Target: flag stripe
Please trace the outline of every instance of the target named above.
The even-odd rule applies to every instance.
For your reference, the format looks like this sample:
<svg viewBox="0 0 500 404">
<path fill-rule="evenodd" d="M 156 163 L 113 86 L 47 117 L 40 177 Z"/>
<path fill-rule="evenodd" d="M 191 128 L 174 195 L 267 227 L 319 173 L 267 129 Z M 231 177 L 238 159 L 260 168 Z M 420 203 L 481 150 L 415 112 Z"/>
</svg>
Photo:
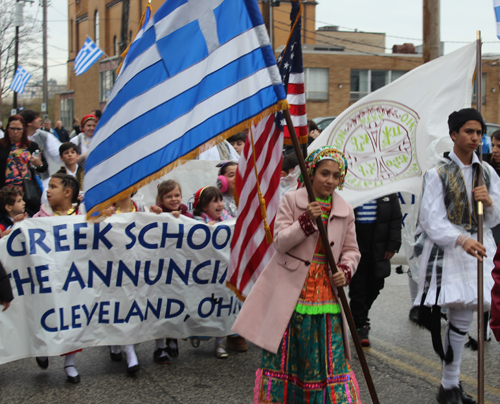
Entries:
<svg viewBox="0 0 500 404">
<path fill-rule="evenodd" d="M 304 87 L 304 83 L 292 84 L 294 83 L 289 83 L 287 91 L 288 94 L 304 94 L 305 90 Z"/>
<path fill-rule="evenodd" d="M 158 98 L 144 96 L 139 108 L 135 108 L 138 116 L 134 116 L 133 104 L 129 104 L 130 108 L 120 110 L 116 115 L 121 116 L 128 112 L 135 119 L 118 129 L 93 150 L 93 155 L 88 158 L 85 171 L 90 172 L 95 168 L 97 161 L 101 164 L 126 165 L 130 162 L 130 158 L 144 158 L 154 150 L 168 144 L 170 139 L 174 138 L 180 133 L 188 132 L 193 128 L 202 123 L 211 116 L 219 113 L 229 108 L 241 99 L 245 99 L 245 105 L 252 117 L 270 106 L 260 104 L 265 91 L 265 96 L 272 95 L 273 87 L 270 82 L 266 67 L 252 75 L 197 103 L 197 99 L 192 100 L 188 108 L 176 99 L 169 103 L 160 104 L 161 100 L 159 91 L 155 92 Z M 145 141 L 140 154 L 129 148 L 130 156 L 126 157 L 119 152 L 132 141 L 140 140 Z M 187 150 L 179 151 L 179 157 L 206 142 L 201 140 Z M 219 128 L 211 128 L 213 136 L 219 134 L 224 123 L 220 123 Z M 237 108 L 235 117 L 241 117 L 236 123 L 243 121 L 244 113 Z M 88 182 L 88 189 L 93 187 L 93 182 Z M 143 132 L 145 136 L 138 136 L 139 131 Z M 165 131 L 171 131 L 166 138 Z M 98 181 L 104 179 L 103 177 L 94 179 Z M 255 89 L 264 89 L 256 93 Z M 113 169 L 108 175 L 113 175 Z M 195 96 L 200 94 L 194 91 Z"/>
<path fill-rule="evenodd" d="M 307 123 L 306 110 L 306 106 L 302 104 L 303 105 L 290 105 L 290 106 L 289 110 L 291 115 L 302 116 L 304 116 L 306 120 L 306 124 Z"/>
<path fill-rule="evenodd" d="M 179 127 L 186 127 L 203 113 L 203 105 L 199 106 L 200 112 L 196 111 L 174 122 L 175 125 L 168 125 L 155 132 L 154 136 L 149 136 L 147 140 L 142 139 L 139 146 L 125 149 L 122 153 L 118 153 L 99 165 L 100 176 L 87 177 L 88 183 L 85 183 L 86 191 L 85 198 L 92 197 L 97 205 L 105 201 L 115 192 L 108 184 L 122 184 L 137 183 L 157 172 L 159 167 L 164 167 L 164 161 L 174 161 L 204 143 L 204 137 L 206 133 L 217 134 L 223 131 L 224 125 L 232 121 L 234 116 L 244 116 L 244 114 L 251 114 L 258 115 L 262 110 L 253 110 L 259 107 L 252 98 L 248 98 L 219 113 L 208 118 L 200 125 L 195 126 L 192 130 L 186 131 L 182 139 L 178 139 Z M 259 100 L 268 99 L 275 93 L 273 87 L 269 87 L 259 92 L 255 97 Z M 128 189 L 126 185 L 117 185 L 118 192 Z M 223 99 L 219 100 L 211 99 L 214 104 L 223 104 Z M 239 90 L 233 88 L 233 92 Z"/>
<path fill-rule="evenodd" d="M 292 105 L 298 105 L 303 104 L 304 106 L 306 101 L 305 94 L 288 94 L 287 99 L 288 103 Z"/>
<path fill-rule="evenodd" d="M 23 67 L 19 65 L 14 76 L 10 86 L 8 87 L 11 89 L 16 92 L 20 94 L 24 93 L 25 86 L 30 78 L 32 77 L 32 75 L 26 71 Z"/>
</svg>

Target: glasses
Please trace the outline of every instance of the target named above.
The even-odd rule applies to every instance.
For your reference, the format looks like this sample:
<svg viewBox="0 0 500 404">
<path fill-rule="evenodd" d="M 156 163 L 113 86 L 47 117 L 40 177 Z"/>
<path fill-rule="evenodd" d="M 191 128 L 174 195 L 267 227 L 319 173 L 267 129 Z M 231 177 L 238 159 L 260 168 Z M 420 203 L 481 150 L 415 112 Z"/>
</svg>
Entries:
<svg viewBox="0 0 500 404">
<path fill-rule="evenodd" d="M 22 131 L 23 129 L 24 128 L 9 127 L 9 130 L 16 131 Z"/>
</svg>

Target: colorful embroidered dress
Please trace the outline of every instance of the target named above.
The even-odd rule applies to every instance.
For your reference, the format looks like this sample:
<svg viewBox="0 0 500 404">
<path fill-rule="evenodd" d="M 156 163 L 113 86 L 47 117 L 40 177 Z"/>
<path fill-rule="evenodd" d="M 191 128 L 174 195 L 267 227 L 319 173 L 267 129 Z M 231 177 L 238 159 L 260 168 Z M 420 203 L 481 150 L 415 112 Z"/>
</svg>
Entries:
<svg viewBox="0 0 500 404">
<path fill-rule="evenodd" d="M 264 349 L 261 368 L 257 370 L 254 400 L 254 404 L 273 404 L 282 403 L 305 404 L 360 404 L 359 390 L 355 376 L 345 358 L 340 307 L 330 283 L 325 251 L 320 238 L 319 238 L 310 268 L 297 304 L 283 337 L 282 342 L 276 355 Z M 321 206 L 323 223 L 327 224 L 331 209 L 331 195 L 327 201 L 317 199 Z"/>
<path fill-rule="evenodd" d="M 23 179 L 31 179 L 31 174 L 29 168 L 30 160 L 31 153 L 19 143 L 11 144 L 11 151 L 8 157 L 6 162 L 5 181 L 5 185 L 12 186 L 16 186 L 23 187 Z"/>
</svg>

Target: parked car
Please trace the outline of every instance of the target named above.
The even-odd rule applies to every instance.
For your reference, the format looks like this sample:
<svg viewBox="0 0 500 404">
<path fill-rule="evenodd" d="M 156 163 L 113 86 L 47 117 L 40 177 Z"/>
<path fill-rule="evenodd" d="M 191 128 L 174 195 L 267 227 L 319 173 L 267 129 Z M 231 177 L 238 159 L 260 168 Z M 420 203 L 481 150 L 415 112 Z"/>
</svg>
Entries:
<svg viewBox="0 0 500 404">
<path fill-rule="evenodd" d="M 336 116 L 330 116 L 328 117 L 321 117 L 313 118 L 312 121 L 313 121 L 317 124 L 318 128 L 322 131 L 332 122 L 336 119 Z"/>
</svg>

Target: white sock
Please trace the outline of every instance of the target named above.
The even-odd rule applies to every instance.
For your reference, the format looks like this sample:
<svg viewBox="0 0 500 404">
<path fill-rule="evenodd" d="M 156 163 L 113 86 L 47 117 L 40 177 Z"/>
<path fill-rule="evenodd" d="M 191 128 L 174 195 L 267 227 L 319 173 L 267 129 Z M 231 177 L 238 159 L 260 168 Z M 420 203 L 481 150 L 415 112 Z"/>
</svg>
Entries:
<svg viewBox="0 0 500 404">
<path fill-rule="evenodd" d="M 72 353 L 72 354 L 65 355 L 65 357 L 64 368 L 67 375 L 71 377 L 75 377 L 78 375 L 78 371 L 76 369 L 75 365 L 75 361 L 76 353 Z"/>
<path fill-rule="evenodd" d="M 447 325 L 445 336 L 444 352 L 446 353 L 449 345 L 451 345 L 453 352 L 453 361 L 449 364 L 443 363 L 442 386 L 446 389 L 450 389 L 458 386 L 459 384 L 460 366 L 465 342 L 467 335 L 461 335 L 449 329 Z M 447 313 L 448 317 L 448 323 L 450 323 L 460 331 L 466 333 L 470 330 L 473 318 L 473 311 L 469 310 L 458 310 L 449 308 Z"/>
<path fill-rule="evenodd" d="M 411 302 L 412 306 L 418 293 L 418 284 L 416 280 L 414 280 L 410 274 L 409 272 L 408 280 L 410 293 Z"/>
<path fill-rule="evenodd" d="M 132 343 L 131 345 L 127 345 L 123 346 L 123 350 L 125 351 L 127 359 L 127 364 L 129 368 L 138 365 L 138 359 L 135 352 L 134 346 Z"/>
<path fill-rule="evenodd" d="M 225 337 L 216 337 L 215 339 L 215 343 L 216 347 L 220 345 L 223 345 L 224 343 L 224 341 Z"/>
<path fill-rule="evenodd" d="M 169 346 L 172 350 L 173 349 L 177 348 L 178 344 L 177 346 L 177 340 L 175 339 L 171 339 L 169 342 Z"/>
<path fill-rule="evenodd" d="M 117 353 L 121 353 L 121 347 L 119 346 L 110 346 L 110 349 L 111 353 L 115 354 Z"/>
<path fill-rule="evenodd" d="M 156 344 L 156 348 L 159 349 L 165 349 L 165 343 L 163 338 L 157 338 L 159 339 L 155 339 Z"/>
</svg>

